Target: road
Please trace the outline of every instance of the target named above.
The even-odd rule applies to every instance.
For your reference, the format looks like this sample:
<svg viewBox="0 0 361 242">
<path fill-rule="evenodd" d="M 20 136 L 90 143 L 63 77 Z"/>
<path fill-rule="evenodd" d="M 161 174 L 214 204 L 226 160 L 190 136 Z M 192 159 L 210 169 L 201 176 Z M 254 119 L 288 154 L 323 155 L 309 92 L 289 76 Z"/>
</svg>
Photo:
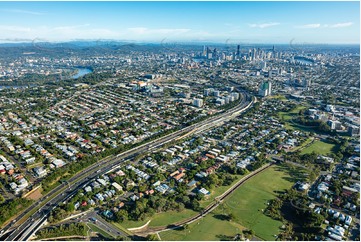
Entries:
<svg viewBox="0 0 361 242">
<path fill-rule="evenodd" d="M 222 122 L 232 119 L 248 109 L 257 101 L 255 97 L 250 97 L 247 93 L 242 93 L 241 98 L 241 102 L 236 106 L 224 112 L 200 122 L 181 129 L 172 133 L 129 150 L 115 156 L 108 157 L 86 168 L 69 179 L 66 184 L 64 183 L 52 190 L 43 198 L 36 202 L 19 215 L 9 224 L 3 228 L 3 234 L 6 234 L 5 241 L 27 240 L 30 236 L 38 230 L 43 220 L 47 218 L 52 210 L 60 203 L 67 200 L 76 194 L 76 192 L 84 187 L 94 179 L 100 175 L 108 173 L 111 170 L 122 165 L 125 161 L 130 160 L 140 154 L 153 151 L 161 147 L 166 143 L 177 140 L 181 136 L 185 134 L 190 135 L 197 131 L 205 130 L 218 125 Z"/>
<path fill-rule="evenodd" d="M 104 231 L 109 234 L 113 237 L 116 238 L 120 236 L 124 235 L 124 232 L 112 224 L 107 222 L 103 217 L 99 215 L 100 211 L 101 210 L 89 210 L 85 212 L 78 215 L 76 215 L 69 219 L 64 220 L 53 225 L 58 226 L 62 224 L 81 223 L 91 223 L 93 224 Z M 95 220 L 97 221 L 93 221 L 93 218 L 97 219 Z"/>
</svg>

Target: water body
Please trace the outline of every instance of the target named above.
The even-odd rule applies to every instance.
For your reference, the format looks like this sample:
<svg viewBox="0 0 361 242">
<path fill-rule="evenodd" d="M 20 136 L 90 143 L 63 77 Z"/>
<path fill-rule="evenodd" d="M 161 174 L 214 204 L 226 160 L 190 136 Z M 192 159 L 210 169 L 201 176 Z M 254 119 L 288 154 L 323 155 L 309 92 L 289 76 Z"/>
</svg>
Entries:
<svg viewBox="0 0 361 242">
<path fill-rule="evenodd" d="M 94 72 L 91 69 L 87 68 L 76 68 L 77 70 L 77 74 L 75 74 L 72 76 L 71 77 L 72 79 L 76 79 L 85 75 Z M 31 87 L 38 86 L 35 84 L 29 84 L 31 85 L 17 86 L 18 85 L 10 86 L 12 85 L 6 86 L 0 86 L 0 90 L 7 89 L 12 89 L 10 88 L 18 89 Z"/>
<path fill-rule="evenodd" d="M 72 79 L 76 79 L 85 75 L 93 72 L 91 69 L 87 68 L 77 68 L 77 74 L 76 74 L 71 77 Z"/>
</svg>

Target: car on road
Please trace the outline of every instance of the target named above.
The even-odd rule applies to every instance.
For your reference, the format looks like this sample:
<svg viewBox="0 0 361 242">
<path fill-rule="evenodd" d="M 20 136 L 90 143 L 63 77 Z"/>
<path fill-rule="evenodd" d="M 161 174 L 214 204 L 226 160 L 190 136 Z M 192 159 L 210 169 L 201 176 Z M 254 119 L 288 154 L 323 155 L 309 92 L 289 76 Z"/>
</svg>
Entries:
<svg viewBox="0 0 361 242">
<path fill-rule="evenodd" d="M 90 221 L 97 222 L 97 219 L 94 217 L 89 218 Z"/>
</svg>

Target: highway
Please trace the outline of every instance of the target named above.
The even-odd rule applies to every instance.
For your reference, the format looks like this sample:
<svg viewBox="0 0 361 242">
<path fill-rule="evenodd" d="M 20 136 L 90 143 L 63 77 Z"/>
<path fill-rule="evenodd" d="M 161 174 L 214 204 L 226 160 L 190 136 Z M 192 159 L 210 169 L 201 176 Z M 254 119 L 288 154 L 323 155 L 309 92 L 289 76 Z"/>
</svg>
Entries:
<svg viewBox="0 0 361 242">
<path fill-rule="evenodd" d="M 196 132 L 201 132 L 233 118 L 250 108 L 257 99 L 254 97 L 250 97 L 247 93 L 242 93 L 240 103 L 236 106 L 220 114 L 213 116 L 208 119 L 181 129 L 157 139 L 138 146 L 115 156 L 108 157 L 86 168 L 68 180 L 67 182 L 60 185 L 48 193 L 45 197 L 34 203 L 3 229 L 3 236 L 5 241 L 11 241 L 26 240 L 40 228 L 44 220 L 48 217 L 50 213 L 58 204 L 63 202 L 75 195 L 78 190 L 83 188 L 95 178 L 100 175 L 108 173 L 109 171 L 140 154 L 142 154 L 156 150 L 165 144 L 169 142 L 177 140 L 181 136 L 189 136 Z"/>
<path fill-rule="evenodd" d="M 52 226 L 56 226 L 74 223 L 90 223 L 94 224 L 94 225 L 110 235 L 114 238 L 120 236 L 125 233 L 112 224 L 108 222 L 98 214 L 102 212 L 101 211 L 96 209 L 91 211 L 91 209 L 84 212 L 70 217 L 63 220 L 58 223 L 51 225 Z M 95 217 L 96 221 L 93 221 Z"/>
</svg>

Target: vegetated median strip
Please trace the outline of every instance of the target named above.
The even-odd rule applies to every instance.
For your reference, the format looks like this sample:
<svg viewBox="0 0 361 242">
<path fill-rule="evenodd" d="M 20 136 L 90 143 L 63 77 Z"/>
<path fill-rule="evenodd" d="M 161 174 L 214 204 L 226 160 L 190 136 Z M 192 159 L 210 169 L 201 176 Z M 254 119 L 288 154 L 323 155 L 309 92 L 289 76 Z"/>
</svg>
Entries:
<svg viewBox="0 0 361 242">
<path fill-rule="evenodd" d="M 113 225 L 122 231 L 126 234 L 130 236 L 133 236 L 134 234 L 133 232 L 125 228 L 118 223 L 112 222 L 112 226 Z"/>
<path fill-rule="evenodd" d="M 265 170 L 274 164 L 275 163 L 268 163 L 267 165 L 263 166 L 243 177 L 235 184 L 225 192 L 221 195 L 219 196 L 215 199 L 216 201 L 209 205 L 199 213 L 196 215 L 190 218 L 184 220 L 180 222 L 172 224 L 172 227 L 164 226 L 149 228 L 145 231 L 140 231 L 138 232 L 134 231 L 135 234 L 143 236 L 145 235 L 152 234 L 158 232 L 164 232 L 166 231 L 175 229 L 180 227 L 186 224 L 190 224 L 202 218 L 206 215 L 214 210 L 221 202 L 222 201 L 230 195 L 238 188 L 243 184 L 254 176 Z"/>
</svg>

